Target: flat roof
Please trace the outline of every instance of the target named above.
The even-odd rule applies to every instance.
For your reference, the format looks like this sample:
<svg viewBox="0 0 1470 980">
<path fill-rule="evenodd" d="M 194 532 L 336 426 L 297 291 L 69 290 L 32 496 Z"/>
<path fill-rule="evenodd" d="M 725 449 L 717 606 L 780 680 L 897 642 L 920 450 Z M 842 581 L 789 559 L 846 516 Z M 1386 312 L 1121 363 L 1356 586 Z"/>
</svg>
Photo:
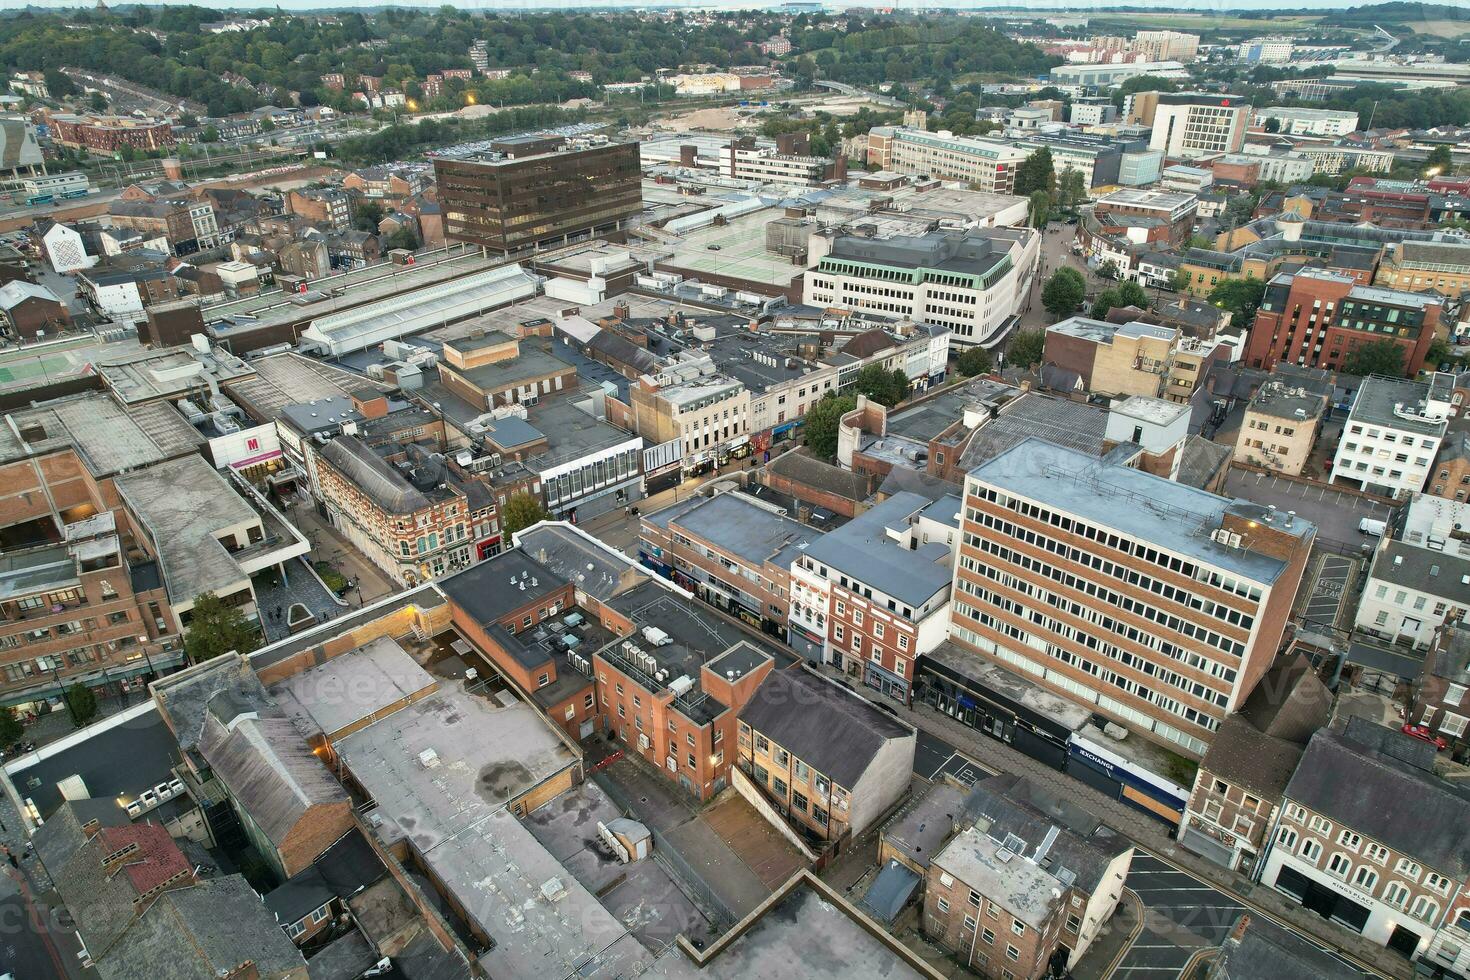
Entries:
<svg viewBox="0 0 1470 980">
<path fill-rule="evenodd" d="M 330 736 L 355 723 L 435 685 L 435 679 L 391 637 L 379 637 L 362 646 L 281 681 L 269 689 L 284 711 L 302 727 Z"/>
<path fill-rule="evenodd" d="M 1280 558 L 1215 542 L 1209 534 L 1222 525 L 1226 512 L 1249 505 L 1035 438 L 1029 438 L 970 471 L 971 478 L 1129 535 L 1153 545 L 1268 585 L 1275 582 L 1286 566 Z M 1315 534 L 1315 525 L 1299 517 L 1288 530 L 1300 538 Z"/>
<path fill-rule="evenodd" d="M 822 533 L 781 514 L 776 514 L 737 490 L 705 498 L 696 498 L 688 504 L 666 508 L 646 518 L 649 522 L 666 529 L 672 524 L 759 568 L 767 561 L 786 568 L 794 556 L 819 537 Z"/>
<path fill-rule="evenodd" d="M 509 802 L 580 760 L 535 709 L 520 700 L 505 706 L 458 688 L 446 687 L 340 740 L 335 747 L 347 769 L 376 804 L 377 836 L 386 844 L 409 840 L 420 854 L 431 855 L 436 848 L 508 806 Z M 420 760 L 431 750 L 432 767 Z"/>
<path fill-rule="evenodd" d="M 437 581 L 438 588 L 483 627 L 493 624 L 521 607 L 545 601 L 565 587 L 568 581 L 534 558 L 526 549 L 512 548 Z"/>
<path fill-rule="evenodd" d="M 1410 412 L 1417 411 L 1429 398 L 1431 386 L 1426 382 L 1372 375 L 1362 380 L 1349 415 L 1350 421 L 1383 426 L 1423 435 L 1443 436 L 1448 424 L 1445 419 L 1433 421 L 1399 415 L 1399 406 Z"/>
<path fill-rule="evenodd" d="M 249 577 L 236 558 L 220 541 L 220 534 L 244 524 L 264 524 L 263 518 L 199 455 L 190 455 L 116 477 L 119 493 L 147 527 L 156 546 L 171 603 L 190 603 L 204 591 L 226 596 Z"/>
<path fill-rule="evenodd" d="M 1032 928 L 1042 930 L 1061 902 L 1062 883 L 1050 873 L 1028 859 L 1005 848 L 1002 842 L 992 839 L 975 827 L 969 827 L 957 834 L 933 862 Z"/>
<path fill-rule="evenodd" d="M 221 348 L 213 348 L 206 355 L 190 346 L 146 350 L 138 354 L 112 358 L 98 364 L 98 372 L 119 400 L 126 404 L 183 395 L 203 387 L 210 376 L 220 384 L 251 375 L 254 369 L 244 361 Z"/>
<path fill-rule="evenodd" d="M 722 225 L 709 225 L 682 233 L 674 254 L 662 263 L 702 278 L 717 276 L 749 282 L 760 286 L 786 288 L 792 280 L 806 271 L 804 266 L 792 263 L 789 257 L 766 251 L 764 227 L 770 222 L 785 217 L 784 209 L 765 207 L 752 213 L 734 217 Z"/>
<path fill-rule="evenodd" d="M 104 392 L 89 392 L 55 399 L 9 413 L 10 425 L 0 425 L 0 464 L 70 448 L 76 451 L 95 477 L 104 477 L 128 470 L 139 469 L 194 450 L 197 444 L 181 444 L 172 427 L 149 425 L 153 418 L 126 409 Z"/>
</svg>

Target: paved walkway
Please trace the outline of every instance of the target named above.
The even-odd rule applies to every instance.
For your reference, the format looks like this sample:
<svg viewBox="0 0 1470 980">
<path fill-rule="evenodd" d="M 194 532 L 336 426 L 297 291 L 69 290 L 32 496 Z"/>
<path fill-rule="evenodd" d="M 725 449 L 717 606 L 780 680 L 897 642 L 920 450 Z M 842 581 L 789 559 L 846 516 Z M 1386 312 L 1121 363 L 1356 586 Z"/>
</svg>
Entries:
<svg viewBox="0 0 1470 980">
<path fill-rule="evenodd" d="M 1305 910 L 1271 888 L 1253 882 L 1183 848 L 1171 836 L 1165 824 L 1068 776 L 922 704 L 899 714 L 920 729 L 947 740 L 987 767 L 1032 778 L 1045 785 L 1059 786 L 1069 796 L 1147 850 L 1232 896 L 1331 948 L 1336 948 L 1389 977 L 1409 977 L 1412 968 L 1406 960 L 1363 938 L 1339 928 Z"/>
<path fill-rule="evenodd" d="M 286 515 L 311 541 L 313 549 L 308 557 L 312 560 L 325 560 L 330 562 L 344 575 L 356 581 L 358 587 L 350 592 L 348 598 L 353 605 L 365 605 L 401 590 L 400 586 L 386 575 L 342 535 L 309 504 L 292 502 Z"/>
<path fill-rule="evenodd" d="M 349 602 L 337 598 L 320 580 L 300 557 L 286 563 L 286 581 L 269 584 L 262 578 L 256 579 L 255 586 L 261 624 L 268 642 L 276 642 L 290 635 L 288 616 L 293 605 L 305 606 L 318 622 L 337 617 L 348 610 Z"/>
</svg>

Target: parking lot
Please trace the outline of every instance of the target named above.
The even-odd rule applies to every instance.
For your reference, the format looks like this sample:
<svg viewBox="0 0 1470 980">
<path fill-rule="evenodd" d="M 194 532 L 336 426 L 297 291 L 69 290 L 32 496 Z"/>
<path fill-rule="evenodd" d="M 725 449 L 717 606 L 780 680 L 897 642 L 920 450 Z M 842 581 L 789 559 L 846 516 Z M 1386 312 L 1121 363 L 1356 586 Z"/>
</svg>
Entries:
<svg viewBox="0 0 1470 980">
<path fill-rule="evenodd" d="M 1144 908 L 1141 928 L 1111 975 L 1117 978 L 1172 978 L 1180 976 L 1192 960 L 1209 958 L 1224 940 L 1246 907 L 1228 895 L 1150 854 L 1141 851 L 1135 854 L 1126 884 L 1139 896 Z M 1293 931 L 1304 944 L 1310 941 Z"/>
<path fill-rule="evenodd" d="M 1357 569 L 1363 564 L 1362 560 L 1333 554 L 1322 554 L 1317 562 L 1310 592 L 1301 612 L 1304 621 L 1319 628 L 1346 627 L 1350 625 L 1347 615 L 1350 611 L 1352 593 L 1351 584 L 1356 581 Z"/>
<path fill-rule="evenodd" d="M 1291 511 L 1317 525 L 1320 538 L 1331 547 L 1339 549 L 1354 549 L 1373 541 L 1359 532 L 1358 527 L 1362 519 L 1387 520 L 1393 509 L 1386 505 L 1324 485 L 1298 482 L 1267 474 L 1231 468 L 1226 478 L 1223 492 L 1228 496 L 1236 496 L 1263 505 L 1273 505 L 1283 513 Z"/>
</svg>

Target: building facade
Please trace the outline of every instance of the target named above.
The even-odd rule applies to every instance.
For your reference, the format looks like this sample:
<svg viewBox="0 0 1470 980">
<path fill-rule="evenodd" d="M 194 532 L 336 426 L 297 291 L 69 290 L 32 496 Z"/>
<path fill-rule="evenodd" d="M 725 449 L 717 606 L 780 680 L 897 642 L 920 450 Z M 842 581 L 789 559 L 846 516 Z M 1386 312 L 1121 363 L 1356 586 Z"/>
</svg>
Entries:
<svg viewBox="0 0 1470 980">
<path fill-rule="evenodd" d="M 1150 147 L 1174 158 L 1191 158 L 1211 154 L 1240 152 L 1251 117 L 1251 106 L 1242 97 L 1197 93 L 1164 93 L 1159 96 L 1154 114 Z"/>
<path fill-rule="evenodd" d="M 926 174 L 946 179 L 965 181 L 987 192 L 1005 194 L 1013 193 L 1016 169 L 1031 153 L 1009 143 L 982 138 L 955 136 L 947 132 L 933 133 L 918 129 L 895 127 L 875 127 L 868 133 L 868 162 L 882 169 L 914 174 Z"/>
</svg>

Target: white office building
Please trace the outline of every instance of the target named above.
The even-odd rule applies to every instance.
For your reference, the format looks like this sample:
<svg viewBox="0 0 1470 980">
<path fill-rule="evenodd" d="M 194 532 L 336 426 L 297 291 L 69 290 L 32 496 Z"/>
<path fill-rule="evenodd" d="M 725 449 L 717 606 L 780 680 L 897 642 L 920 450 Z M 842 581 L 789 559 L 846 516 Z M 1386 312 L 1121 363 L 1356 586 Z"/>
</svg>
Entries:
<svg viewBox="0 0 1470 980">
<path fill-rule="evenodd" d="M 1435 372 L 1428 383 L 1374 375 L 1364 379 L 1355 399 L 1333 460 L 1332 482 L 1395 497 L 1423 491 L 1446 432 L 1454 386 L 1454 375 Z"/>
<path fill-rule="evenodd" d="M 1358 129 L 1359 114 L 1353 111 L 1310 108 L 1282 107 L 1265 107 L 1254 111 L 1254 124 L 1265 127 L 1269 121 L 1276 120 L 1279 126 L 1279 132 L 1290 135 L 1341 137 Z"/>
</svg>

